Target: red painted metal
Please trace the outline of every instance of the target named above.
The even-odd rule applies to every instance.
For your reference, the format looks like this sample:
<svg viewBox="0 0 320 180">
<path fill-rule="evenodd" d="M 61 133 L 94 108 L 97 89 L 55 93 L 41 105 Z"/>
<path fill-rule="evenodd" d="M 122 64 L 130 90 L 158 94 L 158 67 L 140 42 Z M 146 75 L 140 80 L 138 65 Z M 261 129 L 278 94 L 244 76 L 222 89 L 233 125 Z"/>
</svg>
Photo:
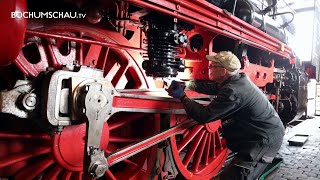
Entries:
<svg viewBox="0 0 320 180">
<path fill-rule="evenodd" d="M 197 124 L 183 115 L 171 115 L 170 122 L 170 129 L 159 134 L 160 130 L 159 124 L 161 120 L 158 113 L 168 112 L 185 113 L 180 102 L 169 97 L 165 91 L 157 92 L 148 91 L 154 87 L 154 79 L 146 77 L 144 72 L 141 68 L 145 50 L 147 34 L 142 33 L 145 29 L 141 28 L 140 18 L 143 12 L 139 12 L 134 15 L 133 22 L 127 21 L 128 14 L 126 1 L 176 18 L 175 21 L 182 20 L 195 26 L 191 31 L 181 30 L 188 35 L 189 40 L 196 35 L 200 35 L 203 39 L 203 46 L 195 51 L 189 47 L 179 47 L 179 56 L 185 60 L 186 70 L 178 75 L 180 79 L 208 79 L 208 73 L 206 55 L 214 55 L 216 50 L 212 43 L 216 37 L 221 36 L 231 38 L 275 55 L 280 55 L 282 61 L 287 61 L 291 64 L 296 62 L 290 48 L 274 38 L 203 0 L 144 0 L 126 0 L 118 4 L 107 0 L 119 17 L 115 20 L 116 25 L 111 21 L 112 30 L 103 29 L 93 25 L 83 25 L 69 20 L 49 21 L 40 25 L 34 25 L 32 21 L 26 35 L 24 47 L 28 52 L 21 51 L 15 61 L 15 65 L 30 79 L 37 77 L 40 72 L 44 71 L 49 67 L 59 69 L 65 64 L 71 65 L 75 63 L 103 70 L 106 79 L 110 81 L 116 89 L 136 89 L 147 88 L 147 91 L 123 91 L 121 96 L 115 96 L 113 100 L 113 110 L 117 111 L 105 124 L 101 145 L 107 155 L 109 165 L 113 165 L 105 173 L 106 179 L 146 179 L 150 174 L 156 159 L 157 149 L 154 145 L 170 137 L 173 157 L 178 169 L 186 179 L 207 179 L 213 177 L 221 168 L 228 154 L 225 139 L 221 138 L 221 121 L 204 124 Z M 35 178 L 42 174 L 42 179 L 82 179 L 85 124 L 68 126 L 59 134 L 51 136 L 40 134 L 41 130 L 31 128 L 31 133 L 23 131 L 24 123 L 18 122 L 14 127 L 0 133 L 0 177 L 13 176 L 18 179 Z M 267 83 L 273 83 L 274 62 L 268 67 L 264 67 L 259 64 L 251 64 L 245 56 L 242 71 L 246 73 L 258 87 L 265 87 Z M 4 58 L 0 52 L 0 67 L 10 63 L 10 58 Z M 187 95 L 192 98 L 208 97 L 188 90 Z M 133 38 L 125 37 L 127 30 L 135 32 Z M 22 45 L 10 45 L 14 51 Z M 275 95 L 270 94 L 269 99 L 275 99 Z M 136 110 L 144 113 L 131 113 Z M 68 44 L 67 52 L 64 44 Z M 160 172 L 161 176 L 167 172 Z M 8 150 L 2 147 L 10 147 Z"/>
<path fill-rule="evenodd" d="M 27 23 L 27 19 L 23 18 L 15 18 L 11 17 L 12 12 L 23 12 L 27 10 L 26 1 L 24 0 L 12 0 L 8 1 L 0 1 L 0 17 L 1 21 L 0 38 L 0 68 L 9 64 L 14 61 L 18 54 L 23 44 Z"/>
<path fill-rule="evenodd" d="M 93 44 L 101 46 L 106 47 L 117 49 L 133 50 L 135 51 L 142 52 L 146 52 L 147 50 L 145 49 L 137 48 L 120 44 L 117 44 L 108 42 L 104 42 L 93 40 L 81 38 L 58 34 L 52 33 L 41 32 L 41 31 L 28 30 L 27 29 L 26 34 L 33 36 L 37 36 L 47 38 L 53 38 L 62 40 L 71 41 L 79 43 L 88 44 Z"/>
<path fill-rule="evenodd" d="M 127 108 L 142 109 L 157 110 L 161 111 L 161 110 L 165 111 L 166 110 L 170 110 L 174 109 L 183 110 L 183 107 L 181 103 L 179 102 L 172 102 L 166 101 L 168 102 L 156 100 L 149 100 L 132 98 L 114 97 L 113 103 L 113 107 L 116 108 Z"/>
<path fill-rule="evenodd" d="M 19 180 L 28 179 L 33 179 L 40 176 L 43 171 L 51 166 L 54 162 L 53 158 L 47 157 L 41 161 L 39 161 L 31 166 L 25 168 L 21 171 L 19 171 L 19 173 L 15 175 L 15 179 Z"/>
<path fill-rule="evenodd" d="M 202 39 L 204 40 L 203 47 L 197 52 L 191 52 L 190 47 L 186 48 L 186 56 L 184 57 L 185 61 L 186 68 L 184 72 L 180 74 L 179 78 L 184 79 L 197 79 L 208 80 L 208 61 L 204 58 L 208 54 L 214 55 L 216 53 L 209 50 L 212 49 L 212 38 L 208 38 L 208 34 Z M 254 64 L 250 62 L 247 56 L 242 56 L 242 69 L 239 71 L 246 73 L 253 82 L 259 87 L 265 87 L 267 83 L 272 83 L 274 79 L 273 80 L 274 68 L 274 60 L 270 61 L 270 67 L 265 67 L 260 64 Z M 199 31 L 200 32 L 195 31 L 190 33 L 192 38 L 192 33 L 196 34 L 200 34 L 202 35 L 206 33 Z M 212 36 L 214 42 L 214 36 Z M 190 42 L 190 37 L 189 40 Z"/>
<path fill-rule="evenodd" d="M 151 113 L 156 112 L 158 113 L 162 111 L 174 111 L 176 112 L 180 111 L 180 114 L 185 112 L 183 106 L 180 101 L 176 100 L 169 96 L 167 92 L 163 89 L 158 91 L 135 91 L 129 92 L 131 91 L 122 92 L 121 96 L 114 96 L 112 106 L 115 111 L 126 111 L 139 111 L 137 112 L 143 111 Z M 194 91 L 186 90 L 185 91 L 189 98 L 195 99 L 204 98 L 208 98 L 208 95 L 201 94 Z"/>
<path fill-rule="evenodd" d="M 268 83 L 272 83 L 274 79 L 273 77 L 274 71 L 274 60 L 271 61 L 271 63 L 270 67 L 265 67 L 260 65 L 252 64 L 251 64 L 247 58 L 248 57 L 243 57 L 243 66 L 240 72 L 245 72 L 252 81 L 255 84 L 259 87 L 265 87 Z"/>
<path fill-rule="evenodd" d="M 177 18 L 192 24 L 198 25 L 202 27 L 210 30 L 214 32 L 225 36 L 231 38 L 241 41 L 245 43 L 272 53 L 282 56 L 288 60 L 294 57 L 292 52 L 290 48 L 276 39 L 249 25 L 246 23 L 231 15 L 226 14 L 220 9 L 215 7 L 204 1 L 198 0 L 196 1 L 186 0 L 182 2 L 171 2 L 168 0 L 161 1 L 153 0 L 144 1 L 134 0 L 126 0 L 130 3 L 136 4 Z M 200 3 L 205 5 L 205 8 L 196 5 Z M 198 13 L 200 12 L 206 12 L 204 13 Z"/>
<path fill-rule="evenodd" d="M 10 131 L 6 126 L 2 126 L 1 131 L 1 135 L 8 134 L 7 136 L 1 136 L 0 141 L 0 177 L 8 177 L 13 175 L 23 174 L 18 178 L 14 179 L 24 179 L 30 176 L 34 176 L 35 172 L 36 171 L 24 170 L 28 167 L 35 168 L 36 164 L 27 164 L 32 160 L 37 161 L 41 161 L 49 155 L 51 151 L 50 144 L 50 140 L 48 135 L 41 133 L 36 133 L 37 131 L 34 133 L 23 133 L 34 129 L 30 125 L 25 125 L 25 127 L 20 127 L 19 130 L 15 129 Z M 19 123 L 15 122 L 16 129 L 18 124 Z M 5 131 L 2 129 L 8 129 Z M 25 174 L 26 176 L 22 178 Z"/>
<path fill-rule="evenodd" d="M 202 29 L 198 27 L 194 27 L 196 28 L 190 31 L 186 32 L 185 32 L 188 37 L 188 41 L 191 42 L 191 39 L 195 36 L 201 36 L 203 43 L 200 49 L 195 50 L 190 47 L 190 45 L 185 48 L 181 48 L 185 53 L 186 54 L 182 57 L 185 61 L 185 64 L 186 68 L 183 73 L 181 73 L 178 77 L 182 79 L 208 79 L 208 62 L 205 58 L 205 56 L 209 54 L 213 54 L 212 49 L 212 41 L 218 34 L 213 33 L 209 33 L 203 29 Z"/>
<path fill-rule="evenodd" d="M 45 154 L 49 153 L 51 151 L 49 147 L 38 147 L 38 148 L 28 152 L 24 152 L 15 154 L 10 156 L 4 157 L 6 158 L 1 158 L 0 163 L 0 168 L 6 167 L 25 160 L 35 157 Z"/>
<path fill-rule="evenodd" d="M 62 45 L 69 41 L 48 37 L 35 38 L 28 33 L 27 39 L 32 38 L 37 42 L 30 41 L 26 41 L 25 47 L 33 43 L 36 45 L 34 50 L 39 52 L 40 56 L 39 61 L 35 62 L 29 59 L 22 51 L 15 62 L 22 72 L 31 77 L 35 77 L 42 71 L 49 67 L 60 68 L 64 64 L 73 64 L 76 58 L 83 65 L 104 69 L 106 78 L 112 82 L 115 87 L 123 89 L 128 81 L 135 82 L 131 88 L 143 88 L 154 87 L 146 79 L 144 74 L 139 65 L 143 60 L 140 54 L 130 50 L 126 51 L 121 48 L 125 46 L 131 47 L 127 40 L 122 36 L 115 32 L 79 25 L 71 25 L 60 23 L 59 25 L 53 24 L 45 28 L 46 32 L 53 32 L 68 36 L 77 34 L 82 34 L 78 42 L 82 42 L 84 36 L 89 37 L 98 42 L 109 42 L 114 45 L 119 44 L 121 49 L 113 49 L 97 44 L 77 43 L 77 49 L 73 45 L 67 54 L 59 49 Z M 5 140 L 1 147 L 8 147 L 14 137 L 20 141 L 24 139 L 33 139 L 39 141 L 43 140 L 47 141 L 44 146 L 45 151 L 41 151 L 41 143 L 34 143 L 30 142 L 31 148 L 19 148 L 26 146 L 26 142 L 21 142 L 18 147 L 14 147 L 10 153 L 12 156 L 8 156 L 9 151 L 4 151 L 0 148 L 0 159 L 4 161 L 3 166 L 0 170 L 0 177 L 12 176 L 19 171 L 16 177 L 20 179 L 23 177 L 30 178 L 37 177 L 44 172 L 43 176 L 49 178 L 47 179 L 58 177 L 58 179 L 70 178 L 81 179 L 83 172 L 82 166 L 83 154 L 85 125 L 75 125 L 66 127 L 60 134 L 55 134 L 53 138 L 43 135 L 39 135 L 39 130 L 31 130 L 31 134 L 24 134 L 19 131 L 19 127 L 24 125 L 18 122 L 14 127 L 18 129 L 9 129 L 5 132 L 0 132 L 0 141 Z M 157 120 L 151 115 L 136 113 L 118 113 L 109 119 L 102 137 L 102 141 L 106 154 L 110 154 L 123 147 L 152 135 L 159 131 L 159 120 Z M 106 176 L 118 179 L 146 179 L 150 173 L 155 159 L 157 147 L 155 146 L 120 162 L 120 167 L 110 167 Z M 31 172 L 29 168 L 36 168 L 39 170 Z M 17 170 L 9 171 L 8 168 Z M 33 164 L 28 163 L 31 159 Z M 14 131 L 18 133 L 7 133 Z M 108 54 L 112 52 L 112 56 Z M 9 158 L 1 158 L 7 156 Z"/>
<path fill-rule="evenodd" d="M 49 171 L 50 172 L 46 174 L 43 178 L 44 179 L 57 180 L 59 175 L 62 171 L 63 169 L 60 167 L 56 165 L 54 165 L 54 167 Z"/>
<path fill-rule="evenodd" d="M 59 134 L 55 134 L 53 140 L 53 145 L 52 149 L 55 159 L 60 166 L 70 171 L 83 171 L 83 163 L 84 149 L 86 129 L 85 123 L 80 125 L 68 126 Z M 101 139 L 101 144 L 100 148 L 107 150 L 107 146 L 109 141 L 109 133 L 108 124 L 104 123 L 103 132 Z"/>
<path fill-rule="evenodd" d="M 221 139 L 219 134 L 221 131 L 221 121 L 216 121 L 203 125 L 199 124 L 193 127 L 186 130 L 180 134 L 176 136 L 172 136 L 170 139 L 174 159 L 177 166 L 179 170 L 185 178 L 190 179 L 207 179 L 212 177 L 220 170 L 226 159 L 230 151 L 226 147 L 226 143 L 224 139 Z M 177 115 L 171 117 L 171 126 L 185 120 L 186 119 L 182 117 Z M 190 160 L 193 158 L 193 161 Z"/>
<path fill-rule="evenodd" d="M 160 142 L 177 133 L 184 130 L 189 128 L 193 126 L 196 122 L 192 120 L 190 120 L 179 124 L 177 127 L 172 127 L 174 128 L 165 131 L 158 135 L 153 136 L 144 141 L 139 142 L 129 147 L 126 147 L 115 152 L 111 154 L 107 157 L 109 166 L 110 165 L 112 165 L 121 160 L 125 157 L 129 157 L 136 153 L 142 151 L 140 150 L 151 146 Z"/>
<path fill-rule="evenodd" d="M 81 37 L 93 37 L 89 41 L 97 44 L 78 43 L 79 49 L 75 47 L 71 47 L 70 51 L 66 54 L 63 54 L 59 48 L 59 45 L 71 41 L 66 41 L 58 39 L 46 38 L 41 38 L 36 41 L 38 42 L 30 42 L 25 44 L 24 47 L 35 45 L 36 48 L 31 50 L 39 52 L 39 59 L 36 63 L 29 57 L 25 56 L 23 52 L 20 52 L 15 62 L 16 65 L 20 68 L 22 72 L 28 76 L 35 77 L 42 71 L 45 71 L 51 64 L 51 67 L 58 69 L 64 64 L 72 64 L 76 61 L 81 64 L 102 69 L 104 67 L 105 72 L 109 72 L 115 63 L 122 62 L 121 65 L 128 61 L 132 62 L 126 71 L 134 71 L 136 72 L 134 76 L 140 79 L 137 83 L 137 87 L 133 88 L 138 88 L 139 86 L 146 87 L 152 86 L 152 84 L 147 85 L 145 75 L 138 65 L 142 63 L 143 60 L 141 56 L 138 52 L 130 51 L 126 51 L 115 49 L 109 50 L 109 48 L 104 46 L 110 45 L 117 48 L 117 43 L 121 45 L 118 47 L 126 47 L 138 50 L 139 48 L 133 48 L 123 36 L 115 32 L 88 26 L 81 26 L 77 25 L 69 26 L 67 22 L 62 21 L 58 22 L 53 22 L 52 25 L 48 25 L 44 28 L 41 29 L 47 32 L 55 32 L 55 36 L 59 37 L 65 35 L 69 35 L 64 39 L 69 39 L 71 35 L 80 37 L 72 39 L 81 42 L 88 42 Z M 111 62 L 107 68 L 105 63 L 109 53 L 115 53 L 116 57 L 109 57 Z M 50 36 L 50 33 L 38 33 L 36 34 L 46 36 L 44 35 Z M 30 38 L 35 36 L 28 36 L 25 38 Z M 51 43 L 45 43 L 45 41 L 49 41 Z M 49 50 L 48 55 L 46 50 Z M 92 50 L 96 53 L 91 53 Z M 120 72 L 114 74 L 118 75 Z M 92 57 L 88 55 L 94 55 Z M 113 80 L 113 75 L 111 75 L 111 76 Z M 86 55 L 86 57 L 82 56 Z"/>
<path fill-rule="evenodd" d="M 228 154 L 225 143 L 220 137 L 219 133 L 221 129 L 220 121 L 207 124 L 208 125 L 198 125 L 193 128 L 188 124 L 196 122 L 192 121 L 181 121 L 183 122 L 174 121 L 175 124 L 179 125 L 179 128 L 166 131 L 158 136 L 154 136 L 144 141 L 140 141 L 136 144 L 117 151 L 110 154 L 108 158 L 108 164 L 111 165 L 119 161 L 123 158 L 139 152 L 141 148 L 146 148 L 163 140 L 177 133 L 191 129 L 184 139 L 180 144 L 176 145 L 177 154 L 191 142 L 193 142 L 188 148 L 189 153 L 183 161 L 184 169 L 194 156 L 196 160 L 192 167 L 192 173 L 196 173 L 198 178 L 205 178 L 209 173 L 211 176 L 219 170 L 224 162 Z M 134 91 L 125 93 L 130 94 L 138 95 L 133 97 L 119 96 L 114 97 L 113 102 L 113 107 L 116 111 L 117 107 L 122 109 L 126 108 L 131 109 L 134 111 L 144 110 L 145 111 L 163 111 L 170 110 L 174 111 L 183 109 L 182 104 L 169 98 L 164 91 L 157 92 L 149 91 Z M 211 148 L 206 148 L 207 150 L 205 154 L 207 156 L 202 156 L 202 152 L 201 154 L 195 152 L 201 152 L 205 150 L 205 141 L 209 140 L 211 139 L 215 141 Z M 199 97 L 200 94 L 194 93 L 188 93 L 192 91 L 186 91 L 190 97 Z M 208 165 L 204 168 L 203 162 Z M 175 161 L 182 161 L 179 159 L 175 159 Z M 158 97 L 155 99 L 151 98 L 153 97 Z M 168 101 L 164 101 L 167 97 Z M 204 162 L 200 160 L 204 158 Z M 164 96 L 163 99 L 159 97 Z"/>
<path fill-rule="evenodd" d="M 45 140 L 49 140 L 52 138 L 49 135 L 45 134 L 21 134 L 5 133 L 0 133 L 0 138 L 11 139 L 38 139 Z"/>
</svg>

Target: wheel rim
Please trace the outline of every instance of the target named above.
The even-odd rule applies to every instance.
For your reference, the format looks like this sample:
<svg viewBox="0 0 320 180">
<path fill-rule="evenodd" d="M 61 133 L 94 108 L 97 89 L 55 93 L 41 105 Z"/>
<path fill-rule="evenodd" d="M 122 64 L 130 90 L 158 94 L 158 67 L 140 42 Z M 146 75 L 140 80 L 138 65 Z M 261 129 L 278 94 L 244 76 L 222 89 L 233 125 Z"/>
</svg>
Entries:
<svg viewBox="0 0 320 180">
<path fill-rule="evenodd" d="M 228 155 L 228 149 L 226 148 L 226 144 L 225 139 L 222 139 L 220 135 L 221 129 L 221 121 L 210 122 L 212 123 L 202 124 L 198 124 L 191 128 L 184 131 L 177 135 L 170 138 L 171 145 L 173 157 L 175 161 L 177 167 L 183 176 L 187 179 L 210 179 L 216 175 L 220 170 L 226 159 Z M 170 120 L 170 125 L 172 126 L 188 118 L 179 116 L 172 116 Z"/>
<path fill-rule="evenodd" d="M 62 132 L 51 137 L 42 132 L 40 128 L 30 128 L 27 134 L 25 133 L 24 122 L 20 119 L 10 128 L 1 129 L 0 139 L 1 147 L 13 146 L 10 150 L 6 148 L 0 148 L 0 156 L 1 160 L 0 171 L 0 177 L 6 177 L 13 176 L 17 179 L 35 178 L 41 176 L 47 179 L 82 179 L 83 172 L 82 167 L 84 146 L 85 124 L 67 126 Z M 110 80 L 115 88 L 122 89 L 147 88 L 154 82 L 148 82 L 139 66 L 142 61 L 141 55 L 131 52 L 127 52 L 123 50 L 114 50 L 95 45 L 81 44 L 58 40 L 35 37 L 27 37 L 27 40 L 15 63 L 24 74 L 30 77 L 36 77 L 41 71 L 45 71 L 47 67 L 60 68 L 64 64 L 72 65 L 77 58 L 79 64 L 90 66 L 96 68 L 103 69 L 106 79 Z M 101 147 L 108 154 L 151 135 L 159 131 L 159 127 L 153 116 L 140 113 L 118 113 L 113 116 L 105 123 L 104 128 Z M 152 147 L 109 168 L 105 174 L 106 178 L 111 179 L 134 179 L 138 177 L 144 179 L 142 175 L 148 174 L 151 170 L 150 163 L 146 166 L 146 162 L 150 162 L 155 158 L 156 147 Z M 128 43 L 125 38 L 113 32 L 74 24 L 70 25 L 61 23 L 62 24 L 48 26 L 47 31 L 96 40 L 107 41 L 115 43 Z M 142 130 L 133 127 L 149 127 Z M 73 153 L 74 158 L 70 156 L 75 149 L 79 149 Z M 12 130 L 21 128 L 21 131 Z M 73 147 L 68 149 L 68 144 Z M 36 171 L 32 170 L 35 167 Z"/>
</svg>

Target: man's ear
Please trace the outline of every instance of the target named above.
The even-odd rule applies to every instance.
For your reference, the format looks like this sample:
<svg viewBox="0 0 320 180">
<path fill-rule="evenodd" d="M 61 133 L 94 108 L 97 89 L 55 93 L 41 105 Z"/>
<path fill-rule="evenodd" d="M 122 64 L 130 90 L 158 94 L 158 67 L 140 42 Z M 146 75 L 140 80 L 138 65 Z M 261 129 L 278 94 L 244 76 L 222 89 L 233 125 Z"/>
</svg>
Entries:
<svg viewBox="0 0 320 180">
<path fill-rule="evenodd" d="M 221 74 L 222 78 L 223 77 L 227 74 L 227 71 L 224 67 Z"/>
</svg>

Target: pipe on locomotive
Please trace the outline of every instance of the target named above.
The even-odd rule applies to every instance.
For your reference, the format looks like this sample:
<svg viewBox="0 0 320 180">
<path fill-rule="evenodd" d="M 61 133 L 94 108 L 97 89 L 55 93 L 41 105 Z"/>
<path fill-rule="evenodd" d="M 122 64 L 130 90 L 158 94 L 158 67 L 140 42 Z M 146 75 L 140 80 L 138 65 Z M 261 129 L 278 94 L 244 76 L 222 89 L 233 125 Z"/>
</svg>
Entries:
<svg viewBox="0 0 320 180">
<path fill-rule="evenodd" d="M 234 10 L 234 15 L 244 21 L 261 30 L 265 32 L 271 36 L 287 44 L 288 40 L 287 32 L 286 32 L 284 28 L 273 19 L 267 15 L 265 14 L 271 11 L 276 5 L 276 0 L 273 0 L 271 5 L 267 6 L 265 9 L 261 10 L 259 9 L 257 3 L 252 0 L 237 0 L 236 7 L 234 7 L 235 3 L 234 2 L 236 1 L 232 0 L 228 0 L 226 1 L 220 5 L 220 8 L 228 10 L 229 12 L 233 12 Z"/>
</svg>

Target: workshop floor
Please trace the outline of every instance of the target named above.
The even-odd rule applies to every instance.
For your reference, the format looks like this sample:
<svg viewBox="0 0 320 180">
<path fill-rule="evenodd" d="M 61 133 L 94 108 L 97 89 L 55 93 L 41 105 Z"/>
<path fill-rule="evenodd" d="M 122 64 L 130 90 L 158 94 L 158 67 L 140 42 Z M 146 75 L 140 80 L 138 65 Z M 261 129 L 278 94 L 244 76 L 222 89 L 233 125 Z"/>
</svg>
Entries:
<svg viewBox="0 0 320 180">
<path fill-rule="evenodd" d="M 305 120 L 297 125 L 292 127 L 287 128 L 283 143 L 281 148 L 277 156 L 283 158 L 283 162 L 278 169 L 277 169 L 264 179 L 269 180 L 320 180 L 320 116 L 315 116 L 314 118 Z M 308 141 L 302 146 L 289 146 L 288 140 L 296 134 L 304 134 L 309 135 Z"/>
</svg>

